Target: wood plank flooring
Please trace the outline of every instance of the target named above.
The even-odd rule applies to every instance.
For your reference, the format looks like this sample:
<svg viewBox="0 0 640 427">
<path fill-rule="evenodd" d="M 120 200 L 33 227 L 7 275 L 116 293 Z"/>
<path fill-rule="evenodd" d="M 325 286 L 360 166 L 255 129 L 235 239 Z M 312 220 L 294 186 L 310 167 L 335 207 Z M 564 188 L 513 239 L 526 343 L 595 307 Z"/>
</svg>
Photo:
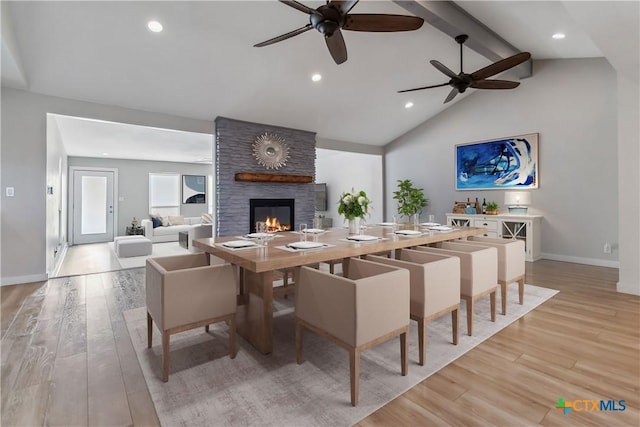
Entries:
<svg viewBox="0 0 640 427">
<path fill-rule="evenodd" d="M 618 270 L 543 260 L 527 264 L 527 283 L 558 289 L 560 293 L 543 305 L 360 422 L 357 426 L 390 425 L 488 425 L 505 426 L 530 425 L 640 425 L 640 298 L 615 292 Z M 133 269 L 114 272 L 53 279 L 48 282 L 1 287 L 1 421 L 2 426 L 33 425 L 129 425 L 152 426 L 159 422 L 122 316 L 123 311 L 144 306 L 144 269 Z M 561 396 L 567 401 L 578 399 L 626 400 L 625 412 L 571 412 L 565 415 L 553 407 Z"/>
</svg>

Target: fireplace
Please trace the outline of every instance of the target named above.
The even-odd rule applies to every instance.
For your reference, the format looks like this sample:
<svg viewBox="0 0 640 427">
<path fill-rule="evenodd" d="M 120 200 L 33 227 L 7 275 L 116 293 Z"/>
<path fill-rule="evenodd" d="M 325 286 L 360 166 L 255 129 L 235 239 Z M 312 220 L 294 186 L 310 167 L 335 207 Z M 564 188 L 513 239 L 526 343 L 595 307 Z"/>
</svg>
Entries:
<svg viewBox="0 0 640 427">
<path fill-rule="evenodd" d="M 250 199 L 250 232 L 255 232 L 255 225 L 256 221 L 263 221 L 268 222 L 270 231 L 285 231 L 294 229 L 294 208 L 295 203 L 294 199 Z"/>
</svg>

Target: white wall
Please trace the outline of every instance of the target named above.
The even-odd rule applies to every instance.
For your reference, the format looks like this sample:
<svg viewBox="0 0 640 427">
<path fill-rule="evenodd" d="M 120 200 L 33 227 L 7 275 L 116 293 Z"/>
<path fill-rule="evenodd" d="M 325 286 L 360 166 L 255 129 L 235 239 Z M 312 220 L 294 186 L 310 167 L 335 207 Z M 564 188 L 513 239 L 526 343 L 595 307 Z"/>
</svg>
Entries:
<svg viewBox="0 0 640 427">
<path fill-rule="evenodd" d="M 618 155 L 619 201 L 618 210 L 620 226 L 619 230 L 620 240 L 619 246 L 620 258 L 619 282 L 617 288 L 619 292 L 640 295 L 640 220 L 639 216 L 640 208 L 640 175 L 639 171 L 640 159 L 640 151 L 639 146 L 640 138 L 639 119 L 640 115 L 639 100 L 640 89 L 638 83 L 631 80 L 618 73 L 618 108 L 619 112 L 618 125 L 619 138 L 618 143 Z"/>
<path fill-rule="evenodd" d="M 333 226 L 340 226 L 344 224 L 344 218 L 337 213 L 338 201 L 342 193 L 353 189 L 357 191 L 364 190 L 371 200 L 373 210 L 370 217 L 365 218 L 366 223 L 373 224 L 383 221 L 382 157 L 381 155 L 338 151 L 316 148 L 316 183 L 327 183 L 327 190 L 328 198 L 327 205 L 328 211 L 321 213 L 333 219 Z"/>
<path fill-rule="evenodd" d="M 46 273 L 51 273 L 62 254 L 64 245 L 67 240 L 67 217 L 68 209 L 67 198 L 68 182 L 67 155 L 64 149 L 56 122 L 48 115 L 47 120 L 47 170 L 46 186 L 51 188 L 52 194 L 46 194 Z"/>
<path fill-rule="evenodd" d="M 0 174 L 2 210 L 1 225 L 1 284 L 24 283 L 46 279 L 46 190 L 47 179 L 46 130 L 46 113 L 53 113 L 149 126 L 213 134 L 213 122 L 198 120 L 48 96 L 2 87 L 1 92 L 1 163 Z M 7 185 L 15 187 L 15 197 L 7 198 L 4 189 Z"/>
<path fill-rule="evenodd" d="M 456 191 L 454 180 L 454 148 L 456 144 L 529 133 L 539 133 L 539 168 L 540 188 L 532 191 L 530 212 L 544 215 L 542 230 L 542 252 L 548 258 L 601 265 L 618 266 L 617 249 L 611 254 L 603 254 L 604 242 L 610 242 L 616 249 L 618 242 L 617 88 L 615 72 L 605 59 L 591 59 L 535 61 L 533 77 L 523 80 L 519 88 L 508 91 L 473 90 L 465 99 L 388 145 L 385 157 L 387 200 L 391 200 L 398 179 L 412 179 L 416 185 L 424 187 L 426 196 L 430 198 L 430 210 L 441 223 L 445 220 L 445 213 L 452 211 L 454 200 L 481 199 L 494 200 L 503 205 L 504 191 Z M 433 89 L 422 96 L 438 96 L 438 89 Z M 388 203 L 387 215 L 394 207 Z"/>
</svg>

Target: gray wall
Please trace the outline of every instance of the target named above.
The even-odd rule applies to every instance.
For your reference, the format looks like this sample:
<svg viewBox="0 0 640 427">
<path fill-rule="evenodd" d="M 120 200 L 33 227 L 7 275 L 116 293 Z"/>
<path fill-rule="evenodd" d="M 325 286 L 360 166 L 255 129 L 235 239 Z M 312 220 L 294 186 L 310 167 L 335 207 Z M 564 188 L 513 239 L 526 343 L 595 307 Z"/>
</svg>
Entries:
<svg viewBox="0 0 640 427">
<path fill-rule="evenodd" d="M 1 197 L 1 216 L 0 276 L 2 284 L 24 283 L 33 281 L 46 280 L 46 262 L 47 220 L 45 191 L 47 183 L 47 154 L 46 113 L 54 113 L 148 126 L 213 134 L 213 122 L 154 113 L 36 94 L 2 87 L 0 99 L 1 105 L 1 150 L 0 185 L 3 189 Z M 7 185 L 15 188 L 15 197 L 7 198 L 4 189 Z"/>
<path fill-rule="evenodd" d="M 228 235 L 243 234 L 249 232 L 249 198 L 295 198 L 295 228 L 301 223 L 312 224 L 315 211 L 315 193 L 313 184 L 235 182 L 235 174 L 240 172 L 273 173 L 296 175 L 309 175 L 315 178 L 315 133 L 305 131 L 218 117 L 215 122 L 216 126 L 216 168 L 217 172 L 216 187 L 216 198 L 218 202 L 216 208 L 216 235 Z M 256 138 L 266 132 L 273 133 L 281 136 L 289 147 L 289 159 L 286 165 L 277 170 L 268 169 L 258 164 L 253 156 L 252 146 Z"/>
<path fill-rule="evenodd" d="M 390 201 L 398 179 L 408 178 L 424 188 L 426 196 L 430 198 L 430 210 L 437 215 L 437 221 L 445 221 L 445 213 L 452 211 L 454 200 L 464 200 L 468 197 L 497 201 L 502 207 L 504 200 L 504 191 L 456 191 L 454 181 L 454 148 L 456 144 L 529 133 L 539 133 L 540 188 L 532 191 L 530 212 L 544 215 L 542 230 L 542 250 L 545 257 L 569 261 L 617 266 L 618 253 L 603 254 L 604 242 L 618 246 L 618 198 L 616 73 L 605 59 L 591 59 L 535 61 L 534 76 L 523 81 L 520 87 L 511 91 L 473 91 L 465 99 L 386 146 L 386 198 Z M 438 96 L 436 88 L 428 96 Z M 387 215 L 392 207 L 387 204 Z"/>
<path fill-rule="evenodd" d="M 148 217 L 149 211 L 149 173 L 177 173 L 181 175 L 213 175 L 213 165 L 149 161 L 99 158 L 69 157 L 68 162 L 70 167 L 95 167 L 113 168 L 118 170 L 118 214 L 116 235 L 125 235 L 126 228 L 135 216 L 139 221 Z M 181 204 L 180 213 L 186 217 L 198 217 L 208 211 L 208 203 L 206 204 Z M 212 193 L 207 189 L 208 194 Z"/>
</svg>

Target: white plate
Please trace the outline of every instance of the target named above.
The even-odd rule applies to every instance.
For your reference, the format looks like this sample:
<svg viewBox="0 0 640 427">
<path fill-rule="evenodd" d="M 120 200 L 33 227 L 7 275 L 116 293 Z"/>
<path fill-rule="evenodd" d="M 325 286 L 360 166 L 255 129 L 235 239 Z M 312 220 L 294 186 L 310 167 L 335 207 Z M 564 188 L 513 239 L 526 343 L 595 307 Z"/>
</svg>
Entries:
<svg viewBox="0 0 640 427">
<path fill-rule="evenodd" d="M 368 241 L 379 240 L 380 238 L 376 236 L 366 235 L 355 235 L 351 236 L 346 237 L 348 240 L 359 241 Z"/>
<path fill-rule="evenodd" d="M 396 224 L 393 222 L 382 222 L 377 224 L 380 226 L 392 226 Z"/>
<path fill-rule="evenodd" d="M 430 222 L 426 222 L 424 223 L 420 223 L 420 226 L 429 227 L 440 226 L 440 224 L 438 223 Z"/>
<path fill-rule="evenodd" d="M 301 241 L 299 242 L 294 242 L 287 245 L 287 247 L 295 249 L 312 249 L 319 248 L 327 246 L 326 244 L 318 242 L 309 242 Z"/>
<path fill-rule="evenodd" d="M 422 232 L 415 230 L 398 230 L 394 233 L 397 234 L 411 236 L 415 236 L 423 234 L 422 233 Z"/>
<path fill-rule="evenodd" d="M 321 229 L 312 228 L 308 228 L 304 230 L 303 231 L 303 232 L 313 234 L 320 234 L 325 232 L 325 230 Z"/>
<path fill-rule="evenodd" d="M 256 243 L 252 241 L 244 240 L 233 240 L 235 241 L 230 241 L 222 243 L 221 245 L 230 248 L 240 248 L 247 247 L 256 246 Z"/>
<path fill-rule="evenodd" d="M 447 226 L 433 226 L 428 228 L 431 230 L 440 231 L 452 231 L 453 229 L 453 227 Z"/>
<path fill-rule="evenodd" d="M 270 233 L 261 233 L 255 232 L 257 233 L 250 233 L 243 236 L 246 238 L 268 238 L 274 236 Z"/>
</svg>

